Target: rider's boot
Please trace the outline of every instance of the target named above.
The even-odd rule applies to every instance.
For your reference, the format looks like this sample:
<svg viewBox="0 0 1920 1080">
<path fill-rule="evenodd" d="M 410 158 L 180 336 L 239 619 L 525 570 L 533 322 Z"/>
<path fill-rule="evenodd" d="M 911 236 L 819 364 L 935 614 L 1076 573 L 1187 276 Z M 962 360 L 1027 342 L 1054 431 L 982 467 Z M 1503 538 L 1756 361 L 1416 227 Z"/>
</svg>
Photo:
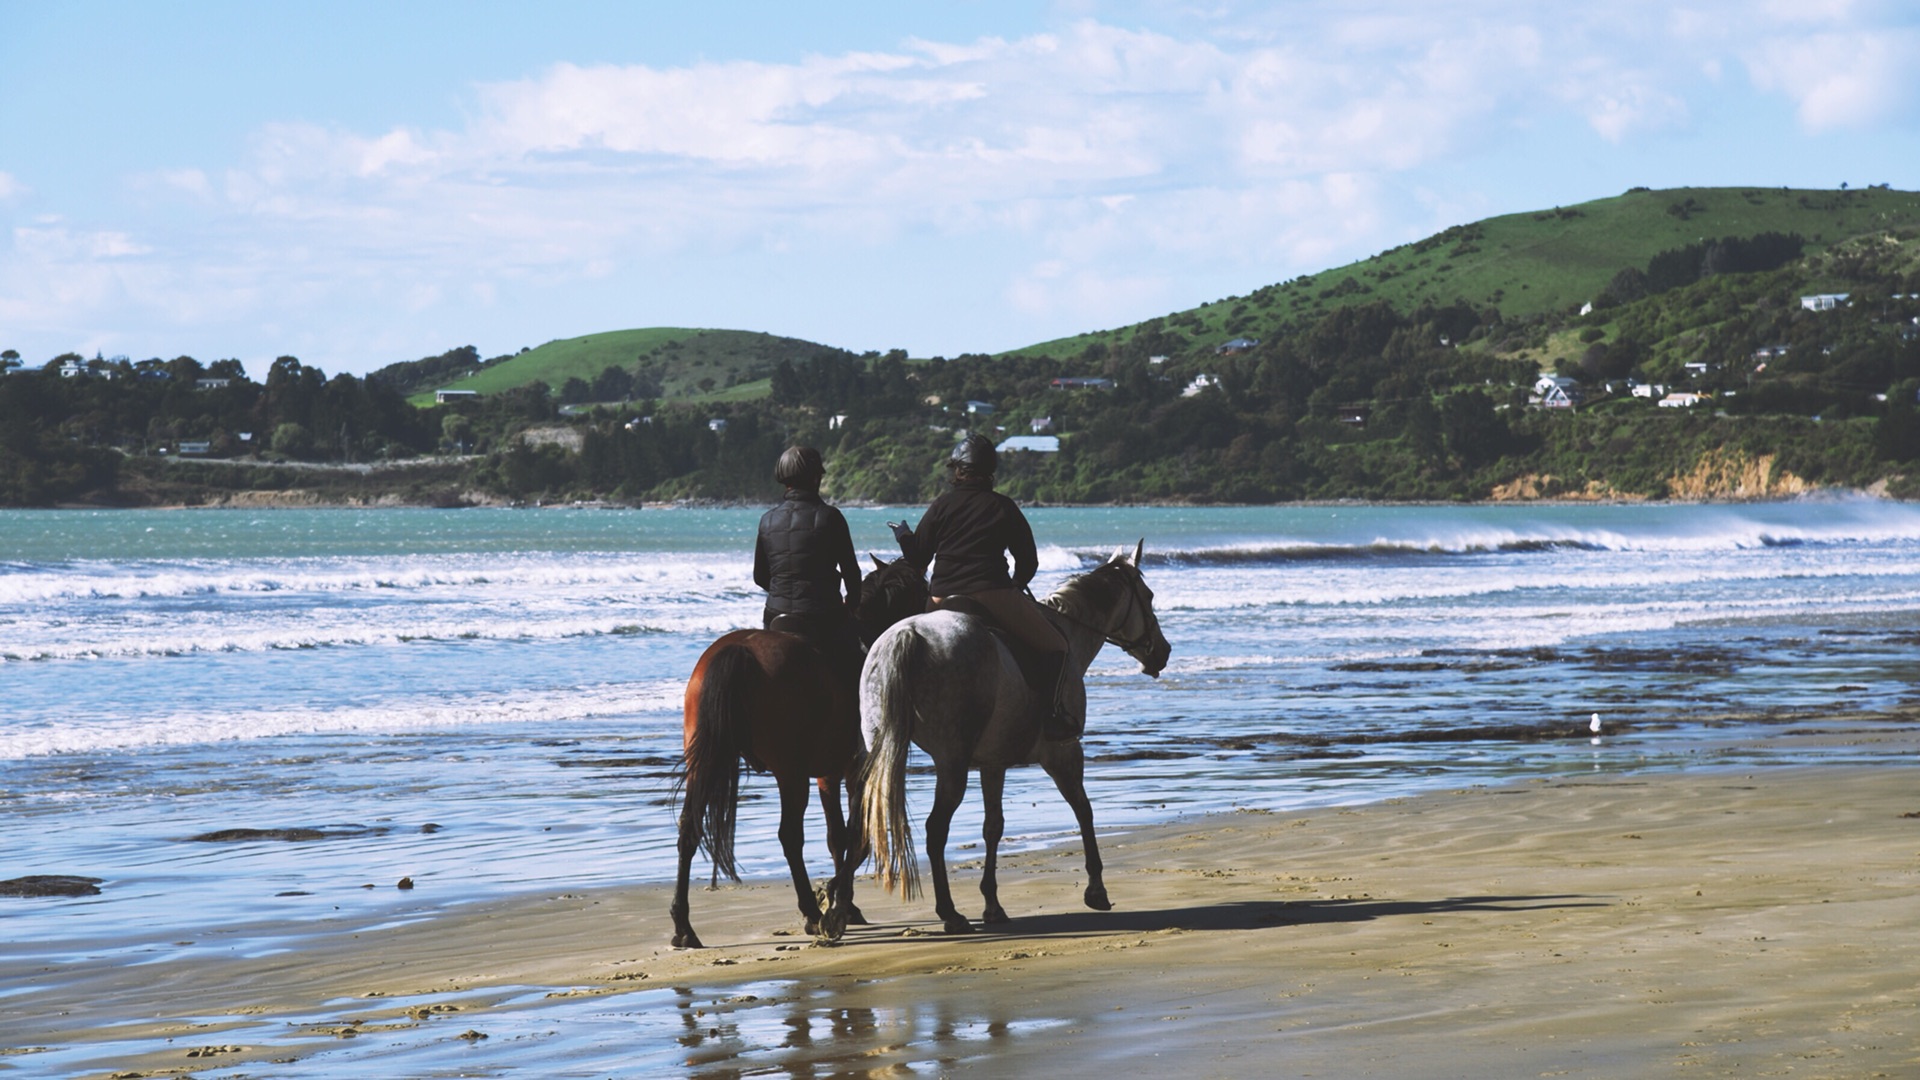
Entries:
<svg viewBox="0 0 1920 1080">
<path fill-rule="evenodd" d="M 1080 733 L 1068 703 L 1066 667 L 1067 654 L 1063 651 L 1045 654 L 1040 659 L 1039 684 L 1044 687 L 1051 686 L 1051 692 L 1048 696 L 1048 712 L 1042 726 L 1043 737 L 1049 741 L 1062 741 L 1077 738 Z"/>
</svg>

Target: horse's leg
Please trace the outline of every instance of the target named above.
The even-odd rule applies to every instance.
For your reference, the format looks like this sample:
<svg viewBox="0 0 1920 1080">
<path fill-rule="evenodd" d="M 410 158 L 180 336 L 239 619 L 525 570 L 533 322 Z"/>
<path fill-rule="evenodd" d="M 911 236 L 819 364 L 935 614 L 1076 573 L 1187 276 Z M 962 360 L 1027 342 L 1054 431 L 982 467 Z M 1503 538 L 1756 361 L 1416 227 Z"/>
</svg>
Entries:
<svg viewBox="0 0 1920 1080">
<path fill-rule="evenodd" d="M 805 920 L 805 930 L 811 934 L 820 934 L 821 913 L 804 862 L 804 825 L 810 799 L 810 779 L 802 773 L 776 773 L 781 803 L 781 811 L 778 837 L 787 860 L 797 896 L 799 909 Z"/>
<path fill-rule="evenodd" d="M 701 948 L 702 944 L 690 924 L 690 910 L 689 895 L 691 863 L 700 845 L 701 809 L 689 803 L 683 807 L 680 821 L 678 843 L 678 866 L 675 892 L 670 911 L 674 927 L 673 946 L 677 948 Z"/>
<path fill-rule="evenodd" d="M 969 933 L 975 929 L 953 904 L 944 856 L 952 818 L 964 796 L 968 778 L 966 758 L 961 757 L 957 762 L 936 763 L 936 787 L 933 805 L 926 822 L 927 851 L 932 871 L 936 903 L 936 912 L 942 919 L 947 933 Z"/>
<path fill-rule="evenodd" d="M 864 758 L 863 754 L 850 768 L 843 784 L 846 795 L 849 828 L 846 847 L 846 880 L 842 899 L 848 925 L 870 925 L 853 899 L 855 882 L 859 867 L 867 860 L 869 849 L 864 829 L 864 818 L 861 805 L 862 788 L 858 780 Z"/>
<path fill-rule="evenodd" d="M 834 871 L 827 887 L 827 908 L 821 918 L 819 934 L 830 940 L 839 940 L 847 924 L 847 909 L 850 897 L 851 853 L 848 849 L 848 833 L 840 799 L 840 778 L 836 776 L 822 776 L 817 783 L 826 829 L 826 837 Z"/>
<path fill-rule="evenodd" d="M 982 767 L 980 777 L 984 807 L 983 838 L 985 849 L 984 872 L 980 887 L 986 902 L 982 921 L 987 924 L 1000 924 L 1010 921 L 997 898 L 997 849 L 1004 832 L 1003 794 L 1005 770 Z"/>
<path fill-rule="evenodd" d="M 1059 744 L 1058 756 L 1042 764 L 1075 814 L 1082 838 L 1089 881 L 1083 897 L 1087 906 L 1096 910 L 1110 910 L 1112 906 L 1105 890 L 1102 873 L 1103 865 L 1098 852 L 1091 804 L 1084 786 L 1084 760 L 1080 743 L 1075 742 Z"/>
</svg>

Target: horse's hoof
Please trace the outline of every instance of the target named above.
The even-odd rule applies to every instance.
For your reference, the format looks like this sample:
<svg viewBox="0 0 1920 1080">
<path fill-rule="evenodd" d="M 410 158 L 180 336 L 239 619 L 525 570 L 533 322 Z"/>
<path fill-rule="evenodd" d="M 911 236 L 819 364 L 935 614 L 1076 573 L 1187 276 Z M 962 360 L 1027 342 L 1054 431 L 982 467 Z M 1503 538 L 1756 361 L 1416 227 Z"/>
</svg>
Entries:
<svg viewBox="0 0 1920 1080">
<path fill-rule="evenodd" d="M 1005 924 L 1011 922 L 1003 908 L 996 904 L 984 910 L 982 922 L 989 925 Z"/>
<path fill-rule="evenodd" d="M 975 933 L 976 928 L 963 916 L 955 915 L 947 917 L 943 920 L 945 933 L 952 935 Z"/>
<path fill-rule="evenodd" d="M 672 947 L 679 949 L 696 949 L 703 948 L 703 944 L 692 930 L 689 929 L 683 932 L 677 932 L 672 939 Z"/>
<path fill-rule="evenodd" d="M 845 913 L 845 921 L 847 925 L 856 925 L 863 926 L 871 924 L 858 907 L 850 902 L 843 906 Z"/>
<path fill-rule="evenodd" d="M 1085 890 L 1084 899 L 1085 905 L 1094 910 L 1107 911 L 1112 909 L 1112 905 L 1103 886 L 1090 886 Z"/>
<path fill-rule="evenodd" d="M 837 942 L 844 934 L 848 921 L 846 912 L 842 909 L 829 909 L 822 917 L 819 930 L 815 934 L 816 938 L 827 941 Z"/>
<path fill-rule="evenodd" d="M 805 932 L 810 935 L 815 936 L 819 936 L 823 933 L 822 928 L 822 917 L 818 916 L 812 916 L 805 919 Z"/>
</svg>

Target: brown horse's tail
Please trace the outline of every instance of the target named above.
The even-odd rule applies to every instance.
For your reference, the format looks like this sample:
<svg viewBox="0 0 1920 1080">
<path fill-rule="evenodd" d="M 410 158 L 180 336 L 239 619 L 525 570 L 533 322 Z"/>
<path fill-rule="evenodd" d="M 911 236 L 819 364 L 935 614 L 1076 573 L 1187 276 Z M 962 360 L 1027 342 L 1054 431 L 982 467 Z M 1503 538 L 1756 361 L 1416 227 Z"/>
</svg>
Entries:
<svg viewBox="0 0 1920 1080">
<path fill-rule="evenodd" d="M 690 824 L 701 829 L 699 842 L 710 857 L 715 873 L 739 882 L 734 849 L 737 802 L 743 764 L 742 753 L 748 746 L 750 731 L 745 699 L 748 684 L 760 674 L 752 653 L 744 647 L 730 646 L 715 653 L 706 665 L 696 700 L 696 716 L 685 750 L 679 784 L 682 800 L 681 819 L 683 832 Z"/>
<path fill-rule="evenodd" d="M 864 831 L 872 850 L 877 878 L 888 892 L 898 891 L 903 899 L 912 899 L 919 893 L 918 872 L 906 802 L 905 772 L 915 713 L 909 686 L 911 664 L 921 639 L 909 628 L 897 628 L 877 641 L 863 672 L 862 725 L 869 744 L 861 782 Z"/>
</svg>

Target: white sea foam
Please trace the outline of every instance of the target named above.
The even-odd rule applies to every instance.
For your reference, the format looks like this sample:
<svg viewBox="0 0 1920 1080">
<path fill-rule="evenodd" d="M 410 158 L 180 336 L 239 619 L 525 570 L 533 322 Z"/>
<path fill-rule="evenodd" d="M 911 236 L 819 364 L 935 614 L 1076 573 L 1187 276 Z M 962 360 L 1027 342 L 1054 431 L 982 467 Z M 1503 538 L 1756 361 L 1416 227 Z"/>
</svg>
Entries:
<svg viewBox="0 0 1920 1080">
<path fill-rule="evenodd" d="M 685 685 L 677 679 L 655 679 L 570 689 L 564 693 L 482 694 L 387 701 L 375 706 L 293 707 L 274 709 L 167 711 L 92 720 L 0 727 L 0 760 L 55 754 L 76 753 L 332 733 L 412 734 L 480 727 L 525 728 L 541 732 L 567 722 L 677 712 Z"/>
<path fill-rule="evenodd" d="M 1038 568 L 1040 573 L 1076 573 L 1089 568 L 1090 562 L 1089 558 L 1068 548 L 1051 544 L 1044 544 L 1037 547 Z"/>
<path fill-rule="evenodd" d="M 1565 560 L 1542 564 L 1523 560 L 1496 565 L 1396 567 L 1323 565 L 1287 568 L 1224 568 L 1172 578 L 1154 577 L 1157 608 L 1163 612 L 1335 605 L 1383 606 L 1418 601 L 1475 598 L 1503 604 L 1532 591 L 1599 599 L 1616 592 L 1643 594 L 1706 588 L 1725 591 L 1797 581 L 1850 579 L 1867 583 L 1880 579 L 1897 582 L 1920 574 L 1920 551 L 1902 551 L 1838 560 L 1811 552 L 1802 557 L 1781 553 L 1761 560 L 1742 560 L 1730 551 L 1724 559 L 1649 558 L 1627 561 Z"/>
<path fill-rule="evenodd" d="M 261 562 L 161 561 L 144 563 L 80 562 L 0 576 L 0 609 L 72 600 L 155 599 L 280 593 L 315 594 L 380 590 L 421 591 L 470 589 L 474 587 L 544 589 L 596 587 L 633 587 L 697 593 L 740 588 L 751 581 L 750 561 L 664 556 L 641 558 L 574 555 L 560 558 L 516 556 L 456 557 L 440 556 L 369 559 L 266 560 Z"/>
<path fill-rule="evenodd" d="M 1480 508 L 1438 510 L 1418 517 L 1402 514 L 1390 533 L 1355 522 L 1352 528 L 1326 529 L 1324 534 L 1284 532 L 1220 543 L 1150 547 L 1150 555 L 1159 560 L 1194 564 L 1317 561 L 1402 556 L 1579 551 L 1610 553 L 1711 553 L 1800 545 L 1920 544 L 1920 508 L 1868 499 L 1832 499 L 1819 504 L 1819 513 L 1808 513 L 1806 505 L 1746 507 L 1693 507 L 1685 514 L 1631 514 L 1636 508 L 1595 508 L 1620 511 L 1618 522 L 1605 526 L 1533 519 L 1518 526 L 1496 525 L 1484 519 L 1499 511 Z M 1448 520 L 1464 513 L 1470 520 Z"/>
<path fill-rule="evenodd" d="M 55 628 L 42 629 L 37 641 L 32 627 L 10 627 L 7 642 L 0 644 L 0 662 L 187 656 L 199 654 L 399 646 L 414 642 L 451 641 L 553 641 L 578 637 L 687 634 L 711 636 L 758 623 L 758 605 L 706 605 L 675 614 L 655 611 L 642 623 L 616 615 L 587 618 L 540 618 L 524 612 L 422 620 L 380 621 L 350 618 L 336 623 L 313 617 L 281 622 L 237 621 L 215 625 L 158 627 L 121 634 L 95 629 L 79 637 L 55 635 Z"/>
</svg>

